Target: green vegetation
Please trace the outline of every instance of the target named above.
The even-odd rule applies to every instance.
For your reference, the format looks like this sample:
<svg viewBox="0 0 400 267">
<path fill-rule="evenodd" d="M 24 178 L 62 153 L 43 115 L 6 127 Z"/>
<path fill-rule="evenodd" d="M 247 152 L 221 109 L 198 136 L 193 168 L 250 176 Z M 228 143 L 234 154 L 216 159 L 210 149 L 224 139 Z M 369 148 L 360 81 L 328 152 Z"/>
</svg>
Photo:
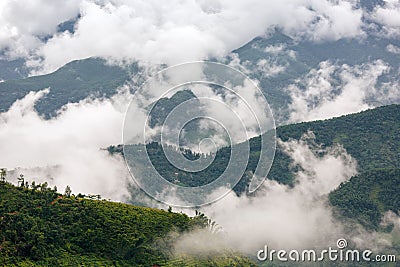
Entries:
<svg viewBox="0 0 400 267">
<path fill-rule="evenodd" d="M 170 260 L 173 238 L 168 235 L 172 232 L 180 234 L 205 225 L 209 221 L 202 213 L 192 219 L 184 214 L 106 201 L 99 201 L 69 196 L 70 190 L 66 190 L 66 195 L 62 195 L 47 187 L 46 183 L 37 185 L 33 182 L 29 189 L 26 182 L 17 187 L 5 182 L 0 182 L 0 265 L 14 266 L 152 266 L 156 264 L 163 266 L 172 266 L 171 262 L 181 262 L 183 267 L 187 261 L 199 264 L 195 266 L 208 266 L 207 263 L 214 262 L 213 266 L 225 266 L 229 263 L 236 263 L 236 266 L 248 266 L 249 260 L 234 254 L 219 255 L 215 257 L 199 258 L 188 256 Z"/>
<path fill-rule="evenodd" d="M 68 103 L 75 103 L 90 96 L 101 97 L 109 97 L 115 94 L 117 88 L 125 83 L 130 77 L 129 71 L 136 72 L 138 68 L 135 66 L 125 69 L 115 66 L 108 65 L 105 60 L 97 58 L 89 58 L 83 60 L 73 61 L 67 64 L 53 73 L 16 80 L 10 80 L 0 83 L 0 112 L 7 111 L 12 104 L 18 99 L 22 98 L 31 91 L 38 91 L 46 88 L 50 88 L 50 93 L 38 102 L 35 106 L 39 113 L 49 117 L 55 114 L 64 105 Z"/>
<path fill-rule="evenodd" d="M 331 198 L 332 204 L 338 208 L 346 216 L 357 220 L 367 227 L 377 228 L 383 212 L 389 210 L 400 211 L 400 203 L 394 189 L 382 190 L 384 186 L 398 189 L 399 178 L 394 177 L 392 172 L 379 170 L 384 169 L 388 170 L 398 168 L 400 160 L 400 105 L 390 105 L 358 113 L 322 121 L 307 122 L 279 127 L 277 129 L 277 136 L 283 141 L 294 139 L 298 140 L 305 132 L 312 131 L 315 135 L 315 142 L 325 147 L 340 144 L 358 161 L 358 170 L 361 175 L 353 178 L 344 186 L 333 192 Z M 157 170 L 168 180 L 183 186 L 197 186 L 206 184 L 217 178 L 223 171 L 230 158 L 230 148 L 228 147 L 217 150 L 214 162 L 206 169 L 197 173 L 186 172 L 178 169 L 171 165 L 165 157 L 161 146 L 157 143 L 149 143 L 147 147 L 149 156 Z M 268 178 L 276 180 L 284 184 L 293 185 L 293 173 L 297 171 L 300 166 L 293 166 L 291 158 L 283 152 L 279 145 Z M 260 147 L 260 136 L 250 140 L 250 157 L 246 172 L 234 189 L 237 194 L 241 194 L 245 192 L 250 178 L 258 163 Z M 371 174 L 378 169 L 380 186 L 373 184 L 375 180 L 362 179 L 362 177 L 378 177 Z M 108 148 L 111 153 L 122 152 L 122 146 L 113 146 Z M 187 158 L 196 158 L 203 155 L 194 155 L 189 151 L 182 151 Z M 357 188 L 364 188 L 357 193 L 364 198 L 357 199 L 355 192 Z"/>
<path fill-rule="evenodd" d="M 172 110 L 180 104 L 192 99 L 196 99 L 196 97 L 191 90 L 183 90 L 175 93 L 172 97 L 168 98 L 160 98 L 157 102 L 150 105 L 151 109 L 150 116 L 149 126 L 153 128 L 156 126 L 162 126 L 165 120 Z"/>
<path fill-rule="evenodd" d="M 353 218 L 368 228 L 377 229 L 381 220 L 382 213 L 390 210 L 396 213 L 400 212 L 400 169 L 378 169 L 371 171 L 365 172 L 353 177 L 347 182 L 341 184 L 339 188 L 330 193 L 329 197 L 331 204 L 339 208 L 343 215 L 347 217 Z"/>
<path fill-rule="evenodd" d="M 390 105 L 373 109 L 328 120 L 301 123 L 279 127 L 277 129 L 277 135 L 281 140 L 286 141 L 290 139 L 299 139 L 305 133 L 310 130 L 315 134 L 316 142 L 325 146 L 330 146 L 335 143 L 342 144 L 349 154 L 357 160 L 358 164 L 358 170 L 361 172 L 378 168 L 395 168 L 399 166 L 400 158 L 400 105 Z M 280 180 L 276 175 L 273 179 Z M 284 171 L 276 171 L 281 174 Z M 281 159 L 277 158 L 278 164 Z"/>
<path fill-rule="evenodd" d="M 311 131 L 315 134 L 316 142 L 324 147 L 331 146 L 335 143 L 341 144 L 358 162 L 358 168 L 360 172 L 381 168 L 397 168 L 400 161 L 400 105 L 390 105 L 358 113 L 322 121 L 308 122 L 277 127 L 277 137 L 284 141 L 291 139 L 299 139 L 304 133 Z M 222 148 L 216 152 L 215 161 L 206 170 L 196 173 L 192 173 L 179 170 L 172 166 L 165 157 L 160 144 L 154 142 L 147 145 L 149 156 L 159 172 L 168 180 L 173 183 L 178 175 L 181 186 L 197 186 L 207 184 L 220 175 L 221 167 L 225 167 L 230 157 L 230 147 Z M 278 146 L 272 167 L 268 177 L 281 183 L 291 185 L 293 181 L 293 173 L 297 167 L 292 165 L 291 159 L 283 152 L 282 148 Z M 250 157 L 247 172 L 254 171 L 258 162 L 260 147 L 260 137 L 250 139 Z M 246 174 L 235 189 L 238 194 L 244 192 L 250 177 Z M 110 153 L 122 153 L 122 146 L 112 146 L 108 148 Z M 184 155 L 190 159 L 193 153 L 184 150 Z M 201 156 L 197 154 L 194 158 Z"/>
</svg>

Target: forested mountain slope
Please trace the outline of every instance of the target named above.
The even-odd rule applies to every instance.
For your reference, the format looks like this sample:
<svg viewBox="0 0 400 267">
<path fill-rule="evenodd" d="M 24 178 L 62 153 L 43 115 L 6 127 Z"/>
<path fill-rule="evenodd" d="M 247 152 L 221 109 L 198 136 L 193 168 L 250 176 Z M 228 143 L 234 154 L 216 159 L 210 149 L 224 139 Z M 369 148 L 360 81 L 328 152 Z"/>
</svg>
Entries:
<svg viewBox="0 0 400 267">
<path fill-rule="evenodd" d="M 371 201 L 367 196 L 376 193 L 376 183 L 382 188 L 398 186 L 400 182 L 396 168 L 400 167 L 400 105 L 390 105 L 358 113 L 322 121 L 307 122 L 279 127 L 277 129 L 277 137 L 285 142 L 291 139 L 300 139 L 303 134 L 312 131 L 315 135 L 315 142 L 323 147 L 331 146 L 336 143 L 342 145 L 350 155 L 357 160 L 359 176 L 353 178 L 345 185 L 334 192 L 331 198 L 333 204 L 343 210 L 345 215 L 355 218 L 368 227 L 377 227 L 383 212 L 390 210 L 396 211 L 400 209 L 400 205 L 397 195 L 390 191 L 381 190 L 373 199 L 374 204 L 365 204 Z M 178 169 L 171 165 L 163 154 L 161 146 L 157 143 L 149 143 L 147 147 L 149 156 L 157 170 L 168 180 L 183 186 L 197 186 L 209 183 L 221 175 L 230 158 L 230 147 L 225 147 L 217 151 L 214 162 L 206 169 L 196 173 L 186 172 Z M 276 180 L 284 184 L 293 185 L 293 174 L 299 166 L 293 166 L 291 159 L 278 144 L 273 164 L 267 178 Z M 250 158 L 246 173 L 234 189 L 237 194 L 245 193 L 250 177 L 249 172 L 254 171 L 258 161 L 260 146 L 260 136 L 250 140 Z M 356 199 L 349 201 L 355 196 L 351 190 L 355 190 L 365 181 L 364 191 L 358 192 L 365 197 L 361 200 Z M 200 156 L 185 149 L 184 153 L 186 157 L 195 159 Z M 108 148 L 111 153 L 122 152 L 122 146 L 113 146 Z M 353 201 L 361 201 L 363 204 L 353 206 Z M 343 194 L 347 197 L 339 197 L 344 201 L 339 201 L 338 196 Z M 367 176 L 371 179 L 361 179 Z M 352 209 L 358 209 L 357 213 Z M 376 203 L 386 203 L 381 205 Z"/>
<path fill-rule="evenodd" d="M 336 143 L 343 145 L 347 152 L 358 161 L 358 170 L 362 172 L 379 168 L 395 168 L 399 166 L 400 160 L 400 105 L 390 105 L 366 111 L 322 121 L 307 122 L 278 127 L 276 131 L 278 138 L 285 142 L 291 139 L 300 139 L 303 134 L 312 131 L 315 135 L 315 142 L 323 147 L 330 146 Z M 198 186 L 212 181 L 213 172 L 219 173 L 216 166 L 225 166 L 230 159 L 230 147 L 222 148 L 216 152 L 217 155 L 212 165 L 206 170 L 196 173 L 192 173 L 181 171 L 172 166 L 163 155 L 161 146 L 157 143 L 151 143 L 147 145 L 149 156 L 156 167 L 169 181 L 173 182 L 178 174 L 181 185 L 185 186 Z M 273 164 L 268 177 L 285 184 L 291 184 L 293 180 L 291 161 L 290 157 L 283 153 L 282 148 L 278 145 Z M 253 172 L 258 161 L 260 146 L 260 137 L 250 138 L 250 157 L 247 169 Z M 244 178 L 235 190 L 239 193 L 243 192 L 248 181 Z M 122 146 L 112 146 L 108 148 L 111 153 L 122 152 Z M 185 150 L 186 157 L 197 157 L 193 153 Z"/>
<path fill-rule="evenodd" d="M 185 266 L 192 263 L 198 266 L 251 266 L 253 262 L 230 252 L 212 257 L 202 258 L 191 257 L 171 258 L 169 253 L 172 249 L 174 239 L 167 237 L 170 232 L 181 233 L 186 232 L 197 227 L 204 227 L 208 219 L 203 215 L 191 218 L 184 214 L 100 200 L 92 200 L 84 198 L 59 194 L 45 185 L 36 185 L 32 184 L 30 188 L 11 185 L 6 182 L 0 182 L 0 266 L 7 266 L 158 266 Z"/>
<path fill-rule="evenodd" d="M 392 46 L 399 47 L 400 41 L 394 38 L 385 38 L 372 34 L 363 39 L 340 39 L 335 41 L 317 42 L 293 39 L 276 28 L 269 35 L 257 37 L 240 47 L 232 51 L 232 53 L 223 58 L 211 60 L 229 64 L 236 56 L 242 66 L 246 68 L 246 74 L 260 82 L 260 86 L 275 113 L 278 124 L 284 123 L 288 113 L 288 106 L 292 101 L 288 86 L 304 79 L 311 70 L 320 68 L 320 63 L 326 61 L 338 66 L 346 65 L 351 68 L 380 61 L 391 67 L 387 72 L 382 73 L 377 81 L 376 87 L 378 91 L 384 91 L 381 84 L 398 80 L 398 74 L 397 70 L 400 63 L 400 57 L 387 49 Z M 63 105 L 67 103 L 75 103 L 91 95 L 108 97 L 114 94 L 117 87 L 131 80 L 133 76 L 139 73 L 138 63 L 124 66 L 106 64 L 106 60 L 98 58 L 88 58 L 70 62 L 51 74 L 25 78 L 29 72 L 21 59 L 10 61 L 0 60 L 0 80 L 6 80 L 0 83 L 0 111 L 6 111 L 15 100 L 21 98 L 31 91 L 37 91 L 49 87 L 51 91 L 49 95 L 37 103 L 36 107 L 40 114 L 53 114 Z M 398 103 L 399 99 L 385 101 L 384 98 L 376 99 L 376 96 L 371 96 L 366 100 L 374 104 L 384 102 L 383 104 Z M 338 91 L 343 87 L 342 80 L 333 77 L 332 86 Z M 268 68 L 278 68 L 276 72 L 269 73 Z M 362 5 L 375 6 L 370 0 Z M 267 66 L 263 65 L 268 62 Z"/>
<path fill-rule="evenodd" d="M 329 196 L 331 204 L 335 206 L 341 211 L 344 216 L 355 219 L 363 225 L 369 228 L 377 229 L 381 221 L 382 214 L 390 210 L 398 214 L 400 211 L 400 169 L 375 169 L 377 170 L 367 171 L 353 177 L 347 182 L 341 184 L 339 188 L 333 191 Z"/>
<path fill-rule="evenodd" d="M 46 75 L 36 76 L 15 80 L 8 80 L 0 83 L 0 112 L 7 111 L 14 101 L 23 97 L 31 91 L 38 91 L 49 87 L 51 92 L 36 104 L 36 108 L 40 114 L 52 115 L 65 104 L 77 102 L 90 96 L 101 97 L 110 97 L 116 93 L 116 89 L 130 79 L 130 71 L 133 71 L 136 67 L 131 65 L 131 69 L 124 69 L 118 66 L 112 66 L 107 64 L 105 60 L 97 58 L 88 58 L 88 59 L 73 61 L 54 72 Z"/>
<path fill-rule="evenodd" d="M 315 135 L 316 139 L 316 143 L 326 146 L 330 146 L 335 143 L 342 144 L 346 151 L 358 161 L 358 170 L 361 172 L 378 168 L 394 168 L 399 167 L 400 161 L 400 105 L 390 105 L 373 109 L 358 113 L 322 121 L 307 122 L 279 127 L 277 129 L 277 137 L 284 141 L 290 140 L 290 138 L 299 140 L 302 135 L 308 131 L 312 131 Z M 290 182 L 291 177 L 282 174 L 289 173 L 288 165 L 289 159 L 286 155 L 282 154 L 279 147 L 269 177 L 284 182 Z M 256 143 L 259 142 L 257 137 L 251 141 Z"/>
</svg>

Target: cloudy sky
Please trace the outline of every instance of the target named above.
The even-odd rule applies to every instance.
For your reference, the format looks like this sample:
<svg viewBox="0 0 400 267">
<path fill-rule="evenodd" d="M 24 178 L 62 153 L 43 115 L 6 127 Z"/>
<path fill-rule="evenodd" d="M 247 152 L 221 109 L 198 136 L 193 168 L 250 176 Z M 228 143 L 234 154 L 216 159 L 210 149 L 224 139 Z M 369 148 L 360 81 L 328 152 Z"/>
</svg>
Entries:
<svg viewBox="0 0 400 267">
<path fill-rule="evenodd" d="M 169 0 L 67 0 L 63 1 L 45 0 L 0 0 L 0 58 L 4 60 L 24 59 L 32 75 L 52 72 L 72 60 L 93 57 L 102 57 L 113 63 L 139 61 L 150 66 L 160 64 L 172 65 L 189 61 L 224 57 L 258 36 L 268 36 L 276 27 L 296 41 L 306 40 L 312 43 L 321 43 L 346 39 L 363 41 L 369 35 L 400 40 L 400 0 L 383 0 L 379 6 L 371 7 L 356 0 Z M 46 119 L 41 117 L 34 108 L 35 103 L 47 95 L 52 88 L 44 88 L 38 92 L 32 92 L 14 103 L 9 110 L 0 114 L 0 164 L 10 170 L 16 169 L 15 176 L 22 172 L 38 182 L 48 181 L 62 192 L 66 185 L 70 185 L 74 193 L 95 193 L 114 200 L 125 201 L 128 197 L 128 186 L 133 183 L 121 156 L 111 156 L 101 148 L 122 143 L 122 128 L 126 109 L 132 95 L 128 88 L 122 87 L 111 99 L 88 99 L 65 105 L 54 118 Z M 341 146 L 326 148 L 325 157 L 317 157 L 311 132 L 298 141 L 279 142 L 285 152 L 305 171 L 295 174 L 299 185 L 292 189 L 268 180 L 255 200 L 230 194 L 215 206 L 206 208 L 207 214 L 220 223 L 230 235 L 227 241 L 246 252 L 252 251 L 268 241 L 277 246 L 297 246 L 325 242 L 327 237 L 331 241 L 343 232 L 343 225 L 335 220 L 325 194 L 356 173 L 356 162 Z M 288 106 L 288 122 L 295 122 L 322 119 L 360 111 L 372 107 L 366 99 L 373 98 L 376 102 L 400 99 L 399 79 L 387 81 L 379 91 L 377 85 L 380 77 L 394 68 L 380 59 L 351 66 L 330 60 L 323 61 L 285 88 L 291 101 Z M 287 66 L 263 58 L 253 63 L 265 79 L 284 72 Z M 264 51 L 280 57 L 287 56 L 296 61 L 296 52 L 281 46 L 267 46 Z M 229 64 L 248 74 L 250 70 L 234 54 Z M 400 56 L 400 47 L 390 43 L 385 49 L 395 57 Z M 176 245 L 187 249 L 193 242 L 193 236 Z M 371 236 L 363 235 L 361 241 Z"/>
<path fill-rule="evenodd" d="M 95 56 L 99 56 L 116 60 L 131 60 L 135 59 L 144 61 L 171 64 L 214 57 L 223 56 L 257 36 L 266 34 L 271 28 L 278 27 L 292 37 L 303 38 L 318 42 L 343 38 L 363 38 L 366 29 L 373 29 L 378 24 L 383 27 L 379 34 L 398 35 L 400 24 L 400 3 L 395 0 L 385 0 L 384 4 L 371 10 L 361 7 L 359 1 L 353 0 L 289 0 L 277 1 L 269 0 L 231 1 L 191 0 L 185 1 L 173 0 L 168 2 L 152 0 L 147 1 L 135 0 L 68 0 L 64 1 L 38 0 L 26 1 L 4 0 L 0 2 L 0 48 L 5 58 L 26 58 L 29 66 L 37 68 L 35 74 L 52 71 L 72 60 Z M 67 21 L 73 21 L 73 31 L 61 30 L 58 25 Z"/>
</svg>

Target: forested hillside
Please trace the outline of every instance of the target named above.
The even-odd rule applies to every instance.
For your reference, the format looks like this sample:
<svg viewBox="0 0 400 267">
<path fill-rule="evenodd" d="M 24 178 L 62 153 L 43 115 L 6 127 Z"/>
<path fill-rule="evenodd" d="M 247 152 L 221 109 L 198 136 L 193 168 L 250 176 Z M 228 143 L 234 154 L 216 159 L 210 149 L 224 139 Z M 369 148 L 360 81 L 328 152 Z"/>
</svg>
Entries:
<svg viewBox="0 0 400 267">
<path fill-rule="evenodd" d="M 170 232 L 181 233 L 189 231 L 197 227 L 204 227 L 207 223 L 208 219 L 203 215 L 191 218 L 184 214 L 100 200 L 93 200 L 71 196 L 66 191 L 66 195 L 62 195 L 51 189 L 45 184 L 38 185 L 32 184 L 29 189 L 26 185 L 17 187 L 6 182 L 0 182 L 0 266 L 158 266 L 185 266 L 189 263 L 198 264 L 195 266 L 251 266 L 252 262 L 231 252 L 222 255 L 218 255 L 201 258 L 192 257 L 170 258 L 174 239 L 168 238 Z"/>
<path fill-rule="evenodd" d="M 137 71 L 135 64 L 123 70 L 121 67 L 108 65 L 105 60 L 97 58 L 89 58 L 83 60 L 73 61 L 52 73 L 44 75 L 15 80 L 10 80 L 0 83 L 0 112 L 7 111 L 12 104 L 18 99 L 22 98 L 31 91 L 38 91 L 46 88 L 50 88 L 50 93 L 38 102 L 35 107 L 40 114 L 51 116 L 64 105 L 68 103 L 75 103 L 90 96 L 101 97 L 110 97 L 116 93 L 116 89 L 130 79 L 130 72 Z"/>
<path fill-rule="evenodd" d="M 400 160 L 400 105 L 390 105 L 373 109 L 328 120 L 321 121 L 307 122 L 279 127 L 277 129 L 277 135 L 281 140 L 286 141 L 291 138 L 298 139 L 305 133 L 310 130 L 315 134 L 316 142 L 325 146 L 330 146 L 335 143 L 342 144 L 349 154 L 357 160 L 359 171 L 365 171 L 380 168 L 395 168 L 399 166 Z M 274 172 L 271 172 L 270 177 L 280 181 L 279 175 L 284 170 L 280 167 L 285 158 L 280 155 L 278 151 L 273 167 Z"/>
<path fill-rule="evenodd" d="M 291 139 L 299 139 L 305 133 L 312 131 L 315 135 L 315 142 L 324 146 L 330 146 L 336 143 L 342 144 L 349 154 L 357 160 L 359 172 L 361 172 L 378 168 L 395 168 L 399 166 L 400 158 L 400 105 L 390 105 L 358 113 L 322 121 L 308 122 L 277 127 L 277 137 L 283 141 Z M 179 170 L 170 164 L 162 152 L 161 144 L 154 142 L 147 145 L 149 156 L 159 172 L 163 174 L 165 178 L 173 183 L 179 175 L 179 183 L 183 186 L 195 186 L 207 184 L 221 172 L 220 167 L 226 166 L 230 156 L 230 147 L 222 148 L 216 152 L 216 159 L 209 168 L 197 173 L 190 173 Z M 291 184 L 293 180 L 291 162 L 290 158 L 278 146 L 272 167 L 268 177 L 285 184 Z M 251 153 L 247 170 L 253 172 L 258 162 L 260 147 L 260 136 L 250 140 Z M 248 179 L 242 179 L 235 190 L 238 194 L 244 191 Z M 112 146 L 107 149 L 112 153 L 122 153 L 122 146 Z M 197 157 L 187 149 L 184 153 L 186 157 Z"/>
<path fill-rule="evenodd" d="M 249 70 L 248 75 L 253 79 L 260 81 L 260 85 L 272 108 L 279 124 L 284 123 L 287 118 L 287 107 L 291 99 L 286 88 L 291 84 L 295 84 L 297 80 L 301 80 L 313 69 L 318 69 L 321 62 L 326 61 L 340 65 L 345 64 L 352 66 L 369 63 L 380 59 L 391 66 L 390 70 L 382 74 L 378 82 L 378 87 L 385 82 L 391 81 L 397 74 L 397 67 L 400 62 L 400 58 L 386 49 L 392 45 L 400 46 L 400 42 L 396 39 L 370 35 L 361 41 L 357 39 L 341 39 L 329 42 L 316 42 L 293 39 L 276 28 L 274 31 L 264 37 L 257 37 L 241 47 L 233 50 L 232 54 L 223 59 L 215 60 L 225 64 L 233 60 L 231 56 L 236 55 L 238 60 Z M 92 94 L 98 97 L 113 95 L 117 87 L 131 80 L 132 76 L 139 73 L 137 65 L 126 66 L 108 65 L 105 60 L 97 58 L 90 58 L 73 61 L 69 63 L 52 73 L 34 77 L 27 77 L 30 70 L 22 59 L 7 61 L 0 59 L 0 80 L 6 80 L 0 86 L 0 111 L 6 111 L 15 100 L 21 98 L 31 91 L 37 91 L 48 87 L 52 88 L 50 94 L 36 105 L 37 110 L 42 114 L 51 114 L 55 112 L 63 105 L 69 102 L 74 104 Z M 274 66 L 280 66 L 282 70 L 275 73 L 267 74 L 261 63 L 265 61 L 269 62 Z M 67 21 L 64 25 L 59 26 L 64 30 L 73 31 L 71 21 Z M 360 4 L 369 8 L 377 4 L 370 1 L 364 1 Z M 373 98 L 368 100 L 374 103 L 378 100 Z M 383 104 L 393 103 L 389 100 Z"/>
<path fill-rule="evenodd" d="M 341 211 L 344 216 L 355 219 L 366 227 L 370 228 L 377 229 L 381 221 L 381 217 L 383 213 L 390 210 L 398 214 L 400 210 L 400 169 L 375 169 L 377 170 L 367 171 L 351 178 L 350 181 L 341 184 L 339 188 L 332 192 L 329 197 L 331 204 L 337 207 Z"/>
<path fill-rule="evenodd" d="M 336 143 L 341 144 L 351 156 L 358 161 L 358 172 L 369 177 L 369 172 L 378 169 L 391 169 L 400 167 L 400 105 L 390 105 L 358 113 L 322 121 L 307 122 L 279 127 L 277 129 L 277 137 L 283 141 L 291 139 L 299 139 L 305 133 L 312 131 L 315 135 L 315 142 L 323 147 L 330 146 Z M 197 186 L 209 183 L 221 175 L 230 158 L 230 147 L 222 148 L 216 152 L 215 161 L 206 169 L 196 173 L 182 171 L 170 164 L 164 155 L 162 148 L 158 143 L 149 143 L 147 147 L 149 156 L 157 170 L 167 179 L 182 186 Z M 356 184 L 365 181 L 354 177 L 350 182 L 336 191 L 332 199 L 332 204 L 343 210 L 345 215 L 354 217 L 367 227 L 376 227 L 384 211 L 391 209 L 395 211 L 400 209 L 400 204 L 395 194 L 382 192 L 378 195 L 386 198 L 385 203 L 392 203 L 391 206 L 373 206 L 364 204 L 353 207 L 351 202 L 339 202 L 335 196 L 339 194 L 344 194 L 348 197 L 342 199 L 350 199 L 354 196 L 346 188 L 357 188 Z M 268 177 L 284 184 L 292 185 L 293 179 L 293 174 L 299 166 L 293 166 L 290 157 L 286 155 L 278 144 L 273 164 Z M 250 140 L 250 157 L 246 173 L 234 189 L 237 194 L 244 193 L 250 178 L 249 171 L 254 171 L 257 166 L 260 148 L 260 136 Z M 380 180 L 385 183 L 387 175 L 388 184 L 399 182 L 398 176 L 382 171 Z M 122 152 L 122 146 L 113 146 L 108 148 L 111 153 Z M 201 156 L 185 150 L 184 154 L 188 159 Z M 374 188 L 366 184 L 365 189 L 369 191 L 361 193 L 367 195 L 373 192 Z M 359 209 L 358 212 L 349 212 L 348 209 Z M 172 147 L 170 152 L 175 150 Z"/>
</svg>

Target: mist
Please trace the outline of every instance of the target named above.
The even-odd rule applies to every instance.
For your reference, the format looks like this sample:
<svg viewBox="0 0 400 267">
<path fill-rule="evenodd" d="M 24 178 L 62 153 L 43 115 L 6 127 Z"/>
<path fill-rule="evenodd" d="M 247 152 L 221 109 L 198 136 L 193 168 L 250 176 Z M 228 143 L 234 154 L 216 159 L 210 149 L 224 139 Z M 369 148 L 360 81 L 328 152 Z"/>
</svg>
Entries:
<svg viewBox="0 0 400 267">
<path fill-rule="evenodd" d="M 358 1 L 303 0 L 263 1 L 195 0 L 183 1 L 173 0 L 166 3 L 160 1 L 96 0 L 68 0 L 61 3 L 47 0 L 37 0 L 21 3 L 10 0 L 0 1 L 0 60 L 24 59 L 31 75 L 50 73 L 72 60 L 94 57 L 106 58 L 111 65 L 138 62 L 149 71 L 164 64 L 169 66 L 184 62 L 220 58 L 230 55 L 232 59 L 228 64 L 247 74 L 251 72 L 233 51 L 258 36 L 266 36 L 276 28 L 297 41 L 324 42 L 350 38 L 361 40 L 367 36 L 366 29 L 383 28 L 372 32 L 381 37 L 398 38 L 400 26 L 400 6 L 398 1 L 389 0 L 369 11 L 361 8 Z M 328 200 L 328 193 L 357 173 L 357 161 L 340 145 L 324 148 L 316 143 L 312 132 L 308 132 L 300 140 L 278 141 L 278 146 L 298 165 L 293 188 L 267 179 L 253 197 L 238 196 L 232 192 L 217 202 L 200 210 L 220 226 L 217 232 L 210 228 L 181 236 L 174 246 L 177 253 L 205 253 L 229 249 L 253 255 L 265 245 L 278 249 L 312 248 L 334 245 L 338 238 L 347 238 L 357 246 L 378 250 L 392 246 L 392 235 L 400 236 L 400 218 L 395 214 L 387 211 L 381 224 L 394 224 L 392 232 L 387 234 L 366 231 L 362 226 L 338 220 Z M 46 119 L 36 112 L 35 103 L 49 93 L 50 88 L 28 94 L 14 103 L 9 110 L 0 114 L 0 166 L 8 169 L 7 180 L 15 183 L 18 176 L 23 173 L 27 182 L 48 182 L 51 187 L 56 186 L 61 193 L 68 184 L 74 194 L 99 194 L 105 199 L 126 202 L 138 199 L 149 206 L 166 207 L 148 198 L 136 187 L 121 155 L 108 153 L 104 148 L 123 143 L 122 135 L 125 112 L 133 96 L 128 88 L 122 87 L 112 98 L 89 98 L 63 106 L 54 118 Z M 395 80 L 379 83 L 379 78 L 391 71 L 391 67 L 381 59 L 353 66 L 325 60 L 285 89 L 288 94 L 288 123 L 326 119 L 365 110 L 381 104 L 400 102 L 400 83 Z M 260 134 L 244 105 L 236 104 L 230 113 L 209 108 L 208 115 L 218 117 L 222 121 L 231 121 L 232 112 L 244 115 L 249 125 L 247 138 Z M 287 65 L 259 58 L 254 64 L 264 80 L 286 72 Z M 141 134 L 146 120 L 145 106 L 137 106 L 133 133 Z M 266 52 L 296 60 L 296 52 L 279 45 L 265 48 Z M 194 87 L 196 95 L 222 101 L 227 101 L 210 89 Z M 227 144 L 220 132 L 213 141 L 217 146 L 203 147 L 203 151 L 209 152 Z M 400 53 L 400 47 L 390 43 L 385 49 L 397 57 Z M 71 22 L 72 30 L 60 29 L 60 23 Z M 251 107 L 257 106 L 258 99 L 255 95 L 250 102 Z M 175 202 L 174 192 L 167 192 L 171 203 Z M 148 135 L 155 136 L 160 129 L 155 129 Z M 221 194 L 226 188 L 220 188 L 213 193 Z M 193 216 L 193 210 L 181 210 Z M 151 103 L 154 99 L 146 99 L 145 104 Z M 132 196 L 133 188 L 137 190 L 137 195 Z M 203 122 L 202 129 L 210 126 Z"/>
<path fill-rule="evenodd" d="M 2 166 L 13 172 L 14 176 L 7 178 L 14 182 L 21 173 L 25 175 L 27 181 L 48 182 L 50 186 L 57 186 L 61 193 L 68 184 L 71 188 L 73 193 L 101 194 L 103 198 L 109 198 L 115 200 L 125 200 L 128 194 L 127 188 L 131 180 L 121 156 L 112 156 L 106 151 L 101 149 L 113 144 L 120 144 L 122 139 L 121 132 L 124 114 L 129 96 L 128 91 L 124 90 L 110 99 L 87 99 L 75 104 L 67 104 L 59 111 L 56 117 L 47 120 L 40 116 L 34 108 L 34 104 L 48 93 L 49 88 L 38 92 L 31 92 L 22 99 L 15 102 L 8 111 L 0 114 L 0 161 Z"/>
<path fill-rule="evenodd" d="M 320 63 L 317 69 L 313 69 L 303 77 L 299 78 L 295 83 L 290 85 L 286 89 L 290 96 L 291 102 L 288 107 L 290 122 L 298 122 L 327 119 L 361 111 L 381 105 L 396 103 L 400 102 L 400 93 L 398 81 L 392 81 L 382 84 L 378 84 L 378 79 L 390 70 L 389 65 L 380 59 L 372 62 L 351 66 L 345 64 L 339 65 L 328 61 L 324 61 Z"/>
<path fill-rule="evenodd" d="M 202 255 L 216 251 L 237 251 L 255 257 L 258 250 L 263 249 L 265 244 L 271 249 L 305 249 L 335 247 L 337 239 L 344 238 L 359 248 L 369 249 L 378 252 L 391 247 L 393 234 L 398 234 L 400 217 L 390 211 L 383 217 L 382 224 L 394 223 L 395 226 L 391 233 L 380 233 L 366 230 L 357 223 L 339 219 L 335 216 L 334 209 L 329 203 L 328 194 L 342 183 L 347 181 L 353 176 L 357 174 L 357 161 L 349 155 L 341 145 L 323 148 L 315 142 L 315 136 L 311 131 L 302 136 L 300 140 L 278 141 L 279 145 L 288 156 L 294 161 L 294 165 L 300 167 L 298 171 L 294 173 L 295 183 L 293 188 L 268 179 L 256 193 L 256 197 L 239 196 L 232 193 L 213 205 L 205 207 L 201 211 L 218 224 L 218 231 L 202 230 L 184 235 L 176 242 L 175 249 L 177 254 L 186 253 L 198 255 Z"/>
<path fill-rule="evenodd" d="M 5 57 L 9 59 L 24 58 L 28 67 L 32 70 L 31 74 L 46 73 L 53 71 L 72 60 L 96 56 L 108 59 L 112 62 L 137 60 L 154 64 L 164 63 L 170 65 L 183 62 L 224 56 L 257 36 L 263 35 L 275 27 L 280 28 L 288 35 L 317 42 L 345 38 L 358 38 L 364 36 L 362 19 L 364 11 L 358 7 L 355 1 L 301 0 L 269 1 L 231 1 L 223 0 L 217 1 L 199 0 L 162 2 L 154 0 L 146 1 L 107 0 L 103 1 L 79 0 L 64 1 L 62 6 L 52 1 L 36 0 L 23 5 L 10 0 L 0 3 L 1 20 L 0 49 L 5 51 Z M 64 22 L 72 23 L 72 30 L 59 29 L 59 25 Z"/>
</svg>

